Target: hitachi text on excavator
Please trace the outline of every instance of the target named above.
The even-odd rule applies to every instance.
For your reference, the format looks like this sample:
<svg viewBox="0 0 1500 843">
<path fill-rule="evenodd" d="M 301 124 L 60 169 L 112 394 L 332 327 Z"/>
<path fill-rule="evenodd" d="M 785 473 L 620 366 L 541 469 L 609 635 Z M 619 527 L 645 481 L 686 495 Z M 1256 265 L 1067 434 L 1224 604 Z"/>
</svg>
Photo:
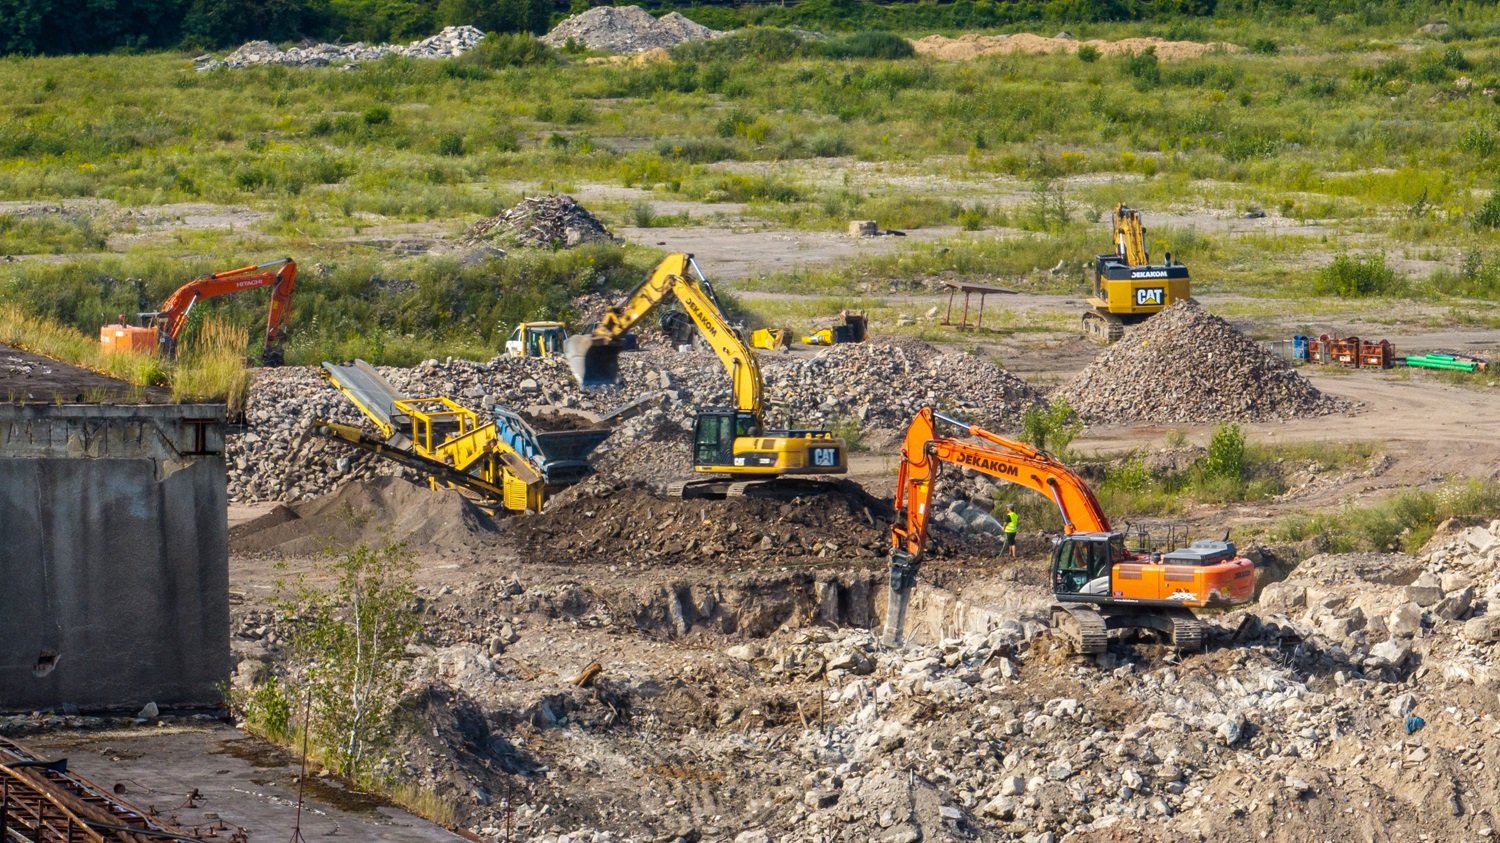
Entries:
<svg viewBox="0 0 1500 843">
<path fill-rule="evenodd" d="M 1251 600 L 1255 579 L 1254 565 L 1225 540 L 1208 540 L 1162 554 L 1126 546 L 1127 534 L 1113 529 L 1088 484 L 1048 453 L 923 407 L 908 427 L 898 475 L 895 503 L 899 518 L 892 528 L 890 599 L 884 638 L 890 645 L 901 643 L 910 591 L 926 548 L 940 467 L 945 463 L 971 468 L 994 478 L 1025 487 L 1051 498 L 1061 512 L 1065 533 L 1054 540 L 1050 577 L 1056 602 L 1050 610 L 1050 620 L 1080 654 L 1104 653 L 1110 629 L 1157 629 L 1179 649 L 1194 650 L 1202 647 L 1204 628 L 1191 608 L 1235 605 Z M 936 435 L 936 421 L 952 424 L 980 443 Z"/>
</svg>

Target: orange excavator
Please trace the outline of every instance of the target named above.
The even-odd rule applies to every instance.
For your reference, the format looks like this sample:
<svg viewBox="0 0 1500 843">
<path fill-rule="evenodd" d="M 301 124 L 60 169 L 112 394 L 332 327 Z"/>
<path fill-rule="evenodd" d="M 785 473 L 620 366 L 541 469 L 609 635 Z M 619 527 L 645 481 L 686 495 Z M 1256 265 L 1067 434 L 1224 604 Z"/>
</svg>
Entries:
<svg viewBox="0 0 1500 843">
<path fill-rule="evenodd" d="M 940 465 L 946 463 L 971 469 L 996 479 L 1023 486 L 1051 498 L 1061 512 L 1065 534 L 1054 539 L 1050 576 L 1056 602 L 1051 609 L 1051 625 L 1069 639 L 1078 653 L 1104 653 L 1109 629 L 1153 629 L 1165 634 L 1179 650 L 1201 649 L 1205 628 L 1190 609 L 1198 607 L 1237 605 L 1252 599 L 1255 577 L 1253 562 L 1238 555 L 1234 545 L 1226 540 L 1199 540 L 1188 547 L 1162 553 L 1126 548 L 1127 533 L 1115 531 L 1087 483 L 1050 454 L 922 407 L 908 427 L 894 502 L 899 516 L 892 528 L 891 591 L 884 639 L 893 646 L 901 641 L 910 592 L 927 543 Z M 951 423 L 981 443 L 936 435 L 936 421 Z"/>
<path fill-rule="evenodd" d="M 101 344 L 105 352 L 125 351 L 141 353 L 158 353 L 168 357 L 175 355 L 177 340 L 193 307 L 198 301 L 267 286 L 272 286 L 267 332 L 262 362 L 264 366 L 279 366 L 283 361 L 282 345 L 288 332 L 291 302 L 294 293 L 297 267 L 291 258 L 217 273 L 191 281 L 174 292 L 157 312 L 137 313 L 138 326 L 121 323 L 104 326 L 101 330 Z"/>
</svg>

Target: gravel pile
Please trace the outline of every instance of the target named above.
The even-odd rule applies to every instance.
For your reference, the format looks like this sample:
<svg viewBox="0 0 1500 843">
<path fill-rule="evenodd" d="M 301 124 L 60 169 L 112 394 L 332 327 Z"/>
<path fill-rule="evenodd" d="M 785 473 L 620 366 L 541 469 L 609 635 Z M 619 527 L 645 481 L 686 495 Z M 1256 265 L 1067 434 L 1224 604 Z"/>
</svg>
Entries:
<svg viewBox="0 0 1500 843">
<path fill-rule="evenodd" d="M 641 352 L 621 355 L 622 387 L 604 392 L 582 392 L 561 360 L 498 357 L 486 363 L 428 361 L 416 368 L 381 368 L 382 374 L 404 394 L 446 396 L 483 412 L 496 405 L 516 410 L 550 406 L 603 414 L 647 395 L 660 395 L 659 404 L 622 424 L 597 450 L 593 462 L 613 478 L 638 481 L 676 480 L 692 474 L 687 441 L 696 407 L 724 406 L 730 402 L 729 380 L 718 360 L 707 351 L 680 352 L 648 342 Z M 999 429 L 1014 429 L 1026 407 L 1043 403 L 1040 394 L 987 359 L 967 354 L 927 354 L 922 350 L 869 343 L 831 347 L 811 357 L 761 356 L 772 426 L 829 426 L 854 420 L 873 442 L 898 435 L 923 403 L 941 404 L 959 417 Z M 240 501 L 300 500 L 329 493 L 350 480 L 402 474 L 393 466 L 340 445 L 301 435 L 314 417 L 359 424 L 363 417 L 311 367 L 262 370 L 249 398 L 247 432 L 229 440 L 230 497 Z"/>
<path fill-rule="evenodd" d="M 561 47 L 570 39 L 589 48 L 621 53 L 637 53 L 660 48 L 668 48 L 687 41 L 713 38 L 720 34 L 675 12 L 657 18 L 638 6 L 616 7 L 600 6 L 564 20 L 541 40 L 549 45 Z"/>
<path fill-rule="evenodd" d="M 574 247 L 584 243 L 597 242 L 612 243 L 617 241 L 600 220 L 568 195 L 556 194 L 543 197 L 526 198 L 504 213 L 478 221 L 466 232 L 465 245 L 502 245 L 542 248 Z"/>
<path fill-rule="evenodd" d="M 427 59 L 453 58 L 472 50 L 484 37 L 483 32 L 471 26 L 449 26 L 436 35 L 407 45 L 366 45 L 359 42 L 349 45 L 319 44 L 282 51 L 268 41 L 253 41 L 245 44 L 221 60 L 215 60 L 210 55 L 199 56 L 195 61 L 197 71 L 208 71 L 220 68 L 241 69 L 253 66 L 275 64 L 299 67 L 321 67 L 336 63 L 352 69 L 361 62 L 378 60 L 388 55 Z"/>
<path fill-rule="evenodd" d="M 1082 416 L 1096 423 L 1147 421 L 1166 423 L 1287 420 L 1295 417 L 1348 412 L 1349 404 L 1322 394 L 1286 363 L 1218 317 L 1187 301 L 1168 308 L 1128 333 L 1054 394 L 1069 401 Z"/>
</svg>

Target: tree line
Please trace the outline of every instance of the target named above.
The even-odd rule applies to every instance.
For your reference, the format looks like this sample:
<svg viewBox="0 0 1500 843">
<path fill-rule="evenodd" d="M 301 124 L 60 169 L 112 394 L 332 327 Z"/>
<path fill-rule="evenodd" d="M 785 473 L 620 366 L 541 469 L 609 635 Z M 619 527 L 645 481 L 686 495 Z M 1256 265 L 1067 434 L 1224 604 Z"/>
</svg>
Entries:
<svg viewBox="0 0 1500 843">
<path fill-rule="evenodd" d="M 309 39 L 333 42 L 399 42 L 423 38 L 448 25 L 473 25 L 486 32 L 542 34 L 548 29 L 554 9 L 552 0 L 279 0 L 0 0 L 0 54 L 65 54 L 179 48 L 191 50 L 225 48 L 256 39 L 282 42 Z"/>
<path fill-rule="evenodd" d="M 178 48 L 192 50 L 232 47 L 254 38 L 280 42 L 308 39 L 337 42 L 398 42 L 425 37 L 448 25 L 473 25 L 487 32 L 542 34 L 560 15 L 575 14 L 610 0 L 179 0 L 0 0 L 0 54 L 64 54 Z M 1218 17 L 1268 20 L 1313 16 L 1325 22 L 1342 14 L 1365 26 L 1464 14 L 1474 7 L 1444 0 L 1072 0 L 946 0 L 892 3 L 862 0 L 694 0 L 690 6 L 676 6 L 688 17 L 718 29 L 753 23 L 764 26 L 810 26 L 839 32 L 875 28 L 896 30 L 999 27 L 1030 22 L 1068 23 Z M 618 5 L 634 3 L 659 11 L 675 7 L 672 0 L 611 0 Z"/>
</svg>

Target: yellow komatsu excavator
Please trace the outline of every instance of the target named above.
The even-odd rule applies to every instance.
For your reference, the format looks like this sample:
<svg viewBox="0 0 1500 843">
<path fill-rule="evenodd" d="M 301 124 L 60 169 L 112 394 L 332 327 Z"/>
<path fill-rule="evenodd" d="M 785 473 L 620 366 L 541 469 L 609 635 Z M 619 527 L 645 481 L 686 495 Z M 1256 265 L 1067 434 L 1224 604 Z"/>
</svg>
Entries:
<svg viewBox="0 0 1500 843">
<path fill-rule="evenodd" d="M 1103 344 L 1113 343 L 1122 337 L 1127 327 L 1141 322 L 1179 300 L 1191 300 L 1190 278 L 1187 268 L 1180 263 L 1174 263 L 1169 252 L 1164 264 L 1151 265 L 1146 243 L 1146 232 L 1138 212 L 1120 203 L 1114 213 L 1115 253 L 1096 255 L 1093 291 L 1087 302 L 1091 309 L 1082 315 L 1083 330 L 1090 339 Z"/>
<path fill-rule="evenodd" d="M 843 474 L 847 472 L 846 444 L 826 430 L 772 430 L 766 428 L 762 377 L 756 358 L 737 331 L 730 326 L 705 290 L 705 278 L 690 254 L 673 254 L 666 258 L 644 282 L 628 295 L 623 303 L 607 311 L 592 333 L 570 336 L 566 344 L 568 362 L 580 384 L 586 388 L 608 386 L 620 383 L 618 356 L 625 346 L 621 339 L 637 324 L 670 297 L 675 297 L 730 374 L 734 406 L 723 408 L 700 408 L 695 416 L 692 455 L 695 473 L 721 477 L 682 487 L 683 494 L 725 494 L 733 483 L 790 476 Z"/>
</svg>

